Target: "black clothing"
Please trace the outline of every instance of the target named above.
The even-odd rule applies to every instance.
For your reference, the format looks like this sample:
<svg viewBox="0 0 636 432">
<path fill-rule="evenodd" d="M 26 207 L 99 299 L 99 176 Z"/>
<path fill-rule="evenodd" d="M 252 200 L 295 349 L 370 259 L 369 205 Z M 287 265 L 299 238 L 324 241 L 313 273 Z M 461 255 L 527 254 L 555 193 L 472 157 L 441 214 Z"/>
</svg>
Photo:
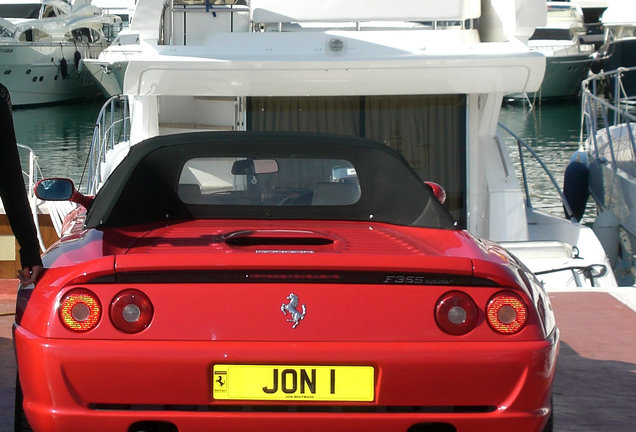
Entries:
<svg viewBox="0 0 636 432">
<path fill-rule="evenodd" d="M 36 230 L 25 189 L 17 146 L 12 114 L 10 95 L 6 87 L 0 84 L 0 197 L 14 234 L 20 246 L 20 259 L 23 268 L 42 264 Z"/>
</svg>

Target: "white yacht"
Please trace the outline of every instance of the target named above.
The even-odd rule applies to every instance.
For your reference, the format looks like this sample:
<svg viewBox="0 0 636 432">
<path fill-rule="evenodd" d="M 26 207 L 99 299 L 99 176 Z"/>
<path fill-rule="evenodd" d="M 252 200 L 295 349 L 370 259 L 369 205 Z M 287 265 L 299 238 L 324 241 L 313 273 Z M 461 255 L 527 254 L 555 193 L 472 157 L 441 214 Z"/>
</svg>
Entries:
<svg viewBox="0 0 636 432">
<path fill-rule="evenodd" d="M 109 26 L 108 29 L 110 31 L 107 35 L 110 40 L 113 40 L 121 30 L 129 27 L 134 10 L 136 0 L 92 0 L 92 5 L 101 9 L 104 13 L 118 16 L 121 18 L 121 22 L 119 26 Z"/>
<path fill-rule="evenodd" d="M 399 150 L 423 179 L 443 184 L 447 195 L 445 204 L 460 226 L 476 236 L 501 242 L 531 268 L 549 288 L 617 286 L 600 242 L 590 228 L 569 219 L 550 216 L 534 210 L 517 174 L 508 149 L 524 146 L 497 123 L 504 95 L 538 91 L 544 76 L 546 57 L 526 44 L 531 34 L 546 23 L 545 3 L 529 0 L 496 1 L 492 0 L 395 0 L 389 3 L 364 0 L 326 0 L 319 2 L 303 0 L 252 0 L 248 2 L 196 0 L 138 0 L 131 26 L 116 43 L 119 54 L 86 61 L 98 80 L 107 76 L 122 93 L 109 101 L 97 123 L 88 184 L 80 186 L 93 195 L 132 146 L 149 137 L 206 130 L 259 130 L 321 132 L 354 135 L 374 139 Z M 110 111 L 120 103 L 124 107 L 121 117 Z"/>
<path fill-rule="evenodd" d="M 582 107 L 582 125 L 580 149 L 573 156 L 566 170 L 566 193 L 575 207 L 580 207 L 591 194 L 599 212 L 594 228 L 607 252 L 618 279 L 633 284 L 635 279 L 634 268 L 634 257 L 636 253 L 636 122 L 635 97 L 628 94 L 622 80 L 631 73 L 636 73 L 636 66 L 594 74 L 583 82 Z"/>
<path fill-rule="evenodd" d="M 72 6 L 62 0 L 1 0 L 0 8 L 0 80 L 10 90 L 13 105 L 26 105 L 50 103 L 82 98 L 95 93 L 97 88 L 90 76 L 83 68 L 83 60 L 96 57 L 109 44 L 102 29 L 106 25 L 116 25 L 121 21 L 119 17 L 112 15 L 103 15 L 99 9 L 91 5 L 90 0 L 75 0 Z"/>
<path fill-rule="evenodd" d="M 538 99 L 556 99 L 577 98 L 580 92 L 581 83 L 588 75 L 594 49 L 593 45 L 580 42 L 586 31 L 582 9 L 579 5 L 569 2 L 547 1 L 547 22 L 545 26 L 538 27 L 528 41 L 528 46 L 532 49 L 543 53 L 546 57 L 546 69 L 544 79 L 538 91 L 525 94 L 510 95 L 513 100 L 528 97 L 533 100 Z"/>
</svg>

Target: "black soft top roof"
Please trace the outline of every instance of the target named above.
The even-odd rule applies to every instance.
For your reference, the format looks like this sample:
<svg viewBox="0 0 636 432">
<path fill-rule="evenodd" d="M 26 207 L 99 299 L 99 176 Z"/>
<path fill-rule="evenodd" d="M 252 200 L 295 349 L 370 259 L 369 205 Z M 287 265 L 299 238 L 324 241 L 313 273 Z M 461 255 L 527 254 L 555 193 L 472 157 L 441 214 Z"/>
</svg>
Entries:
<svg viewBox="0 0 636 432">
<path fill-rule="evenodd" d="M 355 137 L 318 134 L 267 132 L 196 132 L 154 137 L 133 146 L 127 156 L 116 168 L 96 196 L 88 213 L 86 223 L 87 227 L 114 227 L 203 218 L 222 219 L 270 219 L 351 220 L 383 222 L 401 225 L 450 229 L 455 228 L 455 221 L 400 154 L 381 143 Z M 177 191 L 180 175 L 185 162 L 193 158 L 210 157 L 246 157 L 274 159 L 285 157 L 342 159 L 350 162 L 355 166 L 361 193 L 360 198 L 355 204 L 338 206 L 201 205 L 184 203 L 178 196 Z"/>
</svg>

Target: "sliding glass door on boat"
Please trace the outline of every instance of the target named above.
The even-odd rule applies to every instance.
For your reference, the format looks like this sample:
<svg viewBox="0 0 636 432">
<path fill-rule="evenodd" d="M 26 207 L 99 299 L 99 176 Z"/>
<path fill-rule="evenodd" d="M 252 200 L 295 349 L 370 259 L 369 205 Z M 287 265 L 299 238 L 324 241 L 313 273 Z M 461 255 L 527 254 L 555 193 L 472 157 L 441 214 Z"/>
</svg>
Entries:
<svg viewBox="0 0 636 432">
<path fill-rule="evenodd" d="M 398 95 L 394 96 L 286 97 L 248 97 L 248 130 L 263 131 L 292 131 L 342 134 L 370 138 L 384 143 L 402 153 L 421 178 L 441 184 L 447 192 L 446 206 L 462 227 L 466 227 L 466 98 L 462 95 L 429 95 L 423 96 Z"/>
</svg>

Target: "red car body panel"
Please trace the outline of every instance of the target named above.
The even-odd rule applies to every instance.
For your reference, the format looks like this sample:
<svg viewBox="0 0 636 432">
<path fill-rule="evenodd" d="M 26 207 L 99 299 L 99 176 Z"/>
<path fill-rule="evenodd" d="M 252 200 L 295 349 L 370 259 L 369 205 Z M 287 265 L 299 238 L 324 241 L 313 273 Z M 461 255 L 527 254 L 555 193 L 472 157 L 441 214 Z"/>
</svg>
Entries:
<svg viewBox="0 0 636 432">
<path fill-rule="evenodd" d="M 455 419 L 453 425 L 470 424 L 472 419 L 484 419 L 491 429 L 517 422 L 519 416 L 531 431 L 545 419 L 556 359 L 556 334 L 546 335 L 539 316 L 532 314 L 524 330 L 503 340 L 486 323 L 482 312 L 478 326 L 468 335 L 450 338 L 436 326 L 433 310 L 437 299 L 447 291 L 466 287 L 398 283 L 359 285 L 333 283 L 182 283 L 177 289 L 173 283 L 95 283 L 95 278 L 139 271 L 249 270 L 275 272 L 276 268 L 323 271 L 380 271 L 387 268 L 396 273 L 450 272 L 495 280 L 497 285 L 470 289 L 472 298 L 483 309 L 491 296 L 505 288 L 519 291 L 517 276 L 505 263 L 506 255 L 495 244 L 483 243 L 479 249 L 471 236 L 461 231 L 419 230 L 375 224 L 341 222 L 319 223 L 271 223 L 259 229 L 282 234 L 291 227 L 337 239 L 323 251 L 312 245 L 310 253 L 256 253 L 255 247 L 230 247 L 223 243 L 210 246 L 209 237 L 247 230 L 250 224 L 227 221 L 196 221 L 144 231 L 118 231 L 114 237 L 137 239 L 128 247 L 118 249 L 119 254 L 97 257 L 97 250 L 108 251 L 104 238 L 90 233 L 62 244 L 64 260 L 87 248 L 92 253 L 90 262 L 49 269 L 31 299 L 14 336 L 20 368 L 30 372 L 21 377 L 26 414 L 36 431 L 67 431 L 70 424 L 80 424 L 91 430 L 126 430 L 136 419 L 149 418 L 174 422 L 181 431 L 205 430 L 213 417 L 215 426 L 242 429 L 250 417 L 260 418 L 261 430 L 277 429 L 282 418 L 293 418 L 292 413 L 238 414 L 232 409 L 217 408 L 241 403 L 214 400 L 211 394 L 211 367 L 216 363 L 241 363 L 335 365 L 369 365 L 375 368 L 376 399 L 364 407 L 417 406 L 429 412 L 403 413 L 360 413 L 347 415 L 359 426 L 382 418 L 391 417 L 391 422 L 378 421 L 387 430 L 401 430 L 390 425 Z M 86 333 L 73 333 L 60 323 L 55 305 L 67 290 L 81 286 L 98 293 L 104 306 L 123 288 L 138 288 L 149 296 L 156 308 L 152 325 L 140 334 L 129 335 L 116 331 L 105 312 L 96 328 Z M 294 330 L 278 309 L 292 289 L 307 306 L 307 318 Z M 324 429 L 336 413 L 311 414 L 305 428 Z M 479 413 L 448 413 L 449 408 L 478 407 Z M 165 405 L 198 408 L 156 413 Z M 418 235 L 439 247 L 427 252 Z M 121 404 L 140 407 L 132 412 L 116 409 Z M 380 252 L 375 237 L 381 237 L 384 247 Z M 207 233 L 193 241 L 193 233 Z M 533 302 L 527 292 L 522 292 L 527 302 Z M 212 406 L 211 413 L 198 412 Z M 479 430 L 466 426 L 457 430 Z M 188 238 L 186 247 L 178 246 Z"/>
<path fill-rule="evenodd" d="M 104 432 L 245 430 L 280 431 L 286 423 L 307 431 L 433 431 L 487 431 L 512 430 L 541 431 L 551 413 L 551 391 L 557 360 L 559 336 L 547 294 L 516 260 L 495 243 L 479 240 L 462 230 L 426 228 L 378 222 L 334 220 L 278 220 L 198 219 L 118 227 L 76 229 L 51 248 L 45 255 L 46 271 L 34 289 L 20 289 L 14 337 L 25 415 L 35 432 Z M 365 366 L 373 367 L 373 393 L 371 401 L 261 400 L 224 400 L 213 397 L 213 367 L 226 365 Z M 137 333 L 124 333 L 115 326 L 108 307 L 120 292 L 130 289 L 139 290 L 153 305 L 152 322 Z M 438 324 L 435 311 L 441 297 L 456 290 L 468 295 L 477 307 L 475 327 L 461 336 L 448 335 Z M 95 328 L 80 333 L 69 329 L 60 321 L 60 303 L 66 294 L 77 287 L 94 293 L 102 308 Z M 501 292 L 511 293 L 528 306 L 525 327 L 510 336 L 497 333 L 488 322 L 486 310 L 491 298 Z M 293 321 L 285 309 L 293 292 L 304 314 Z"/>
<path fill-rule="evenodd" d="M 554 341 L 513 343 L 473 342 L 468 349 L 463 343 L 337 342 L 300 343 L 286 342 L 252 343 L 248 346 L 245 342 L 90 341 L 54 340 L 46 344 L 21 330 L 16 336 L 21 341 L 18 356 L 30 372 L 28 381 L 22 377 L 26 413 L 36 431 L 75 430 L 77 424 L 92 431 L 125 430 L 134 422 L 141 419 L 168 420 L 177 425 L 179 431 L 209 430 L 210 426 L 223 430 L 249 430 L 250 420 L 260 419 L 259 430 L 279 430 L 281 419 L 302 419 L 303 430 L 323 430 L 336 419 L 357 430 L 350 421 L 360 421 L 358 428 L 377 430 L 374 419 L 387 430 L 405 430 L 417 422 L 450 421 L 461 431 L 503 430 L 514 425 L 514 430 L 538 430 L 549 410 L 549 391 L 556 355 Z M 253 407 L 237 413 L 233 406 L 246 404 L 214 401 L 211 395 L 211 367 L 217 362 L 228 363 L 319 364 L 372 365 L 376 370 L 376 401 L 361 406 L 362 410 L 344 415 L 337 411 L 310 415 L 265 409 L 277 405 L 254 402 L 249 405 L 262 407 L 264 413 Z M 412 412 L 390 413 L 389 407 L 411 406 Z M 130 410 L 121 406 L 131 404 Z M 165 410 L 171 404 L 173 411 Z"/>
</svg>

